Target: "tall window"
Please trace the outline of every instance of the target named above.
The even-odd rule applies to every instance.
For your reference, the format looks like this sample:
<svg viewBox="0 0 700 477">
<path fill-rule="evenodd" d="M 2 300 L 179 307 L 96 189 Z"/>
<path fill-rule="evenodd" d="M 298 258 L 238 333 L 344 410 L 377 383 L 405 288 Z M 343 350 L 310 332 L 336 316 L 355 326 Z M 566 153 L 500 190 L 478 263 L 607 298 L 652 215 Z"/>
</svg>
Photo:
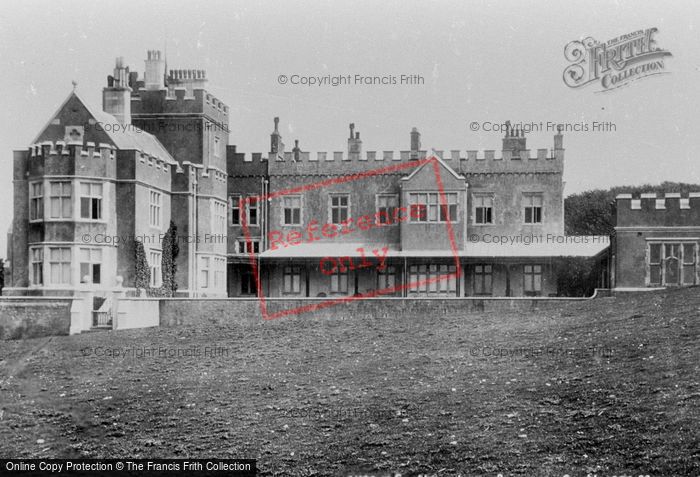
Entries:
<svg viewBox="0 0 700 477">
<path fill-rule="evenodd" d="M 208 288 L 210 285 L 210 257 L 200 257 L 200 282 L 199 284 L 201 288 Z"/>
<path fill-rule="evenodd" d="M 150 223 L 151 227 L 160 228 L 162 223 L 162 193 L 155 191 L 149 191 L 150 201 Z"/>
<path fill-rule="evenodd" d="M 331 280 L 331 285 L 330 289 L 331 293 L 344 294 L 348 294 L 348 271 L 345 267 L 341 272 L 341 267 L 337 267 L 336 271 L 330 276 Z"/>
<path fill-rule="evenodd" d="M 539 193 L 532 194 L 528 193 L 523 195 L 525 223 L 529 224 L 542 223 L 543 196 Z"/>
<path fill-rule="evenodd" d="M 219 137 L 215 135 L 214 140 L 214 156 L 216 157 L 220 157 L 221 155 L 221 142 Z"/>
<path fill-rule="evenodd" d="M 494 199 L 492 194 L 473 194 L 474 210 L 474 220 L 475 224 L 493 224 L 493 205 Z"/>
<path fill-rule="evenodd" d="M 151 287 L 156 288 L 162 286 L 162 252 L 150 250 L 149 253 L 149 266 L 151 274 L 150 281 Z"/>
<path fill-rule="evenodd" d="M 224 235 L 226 232 L 226 207 L 225 203 L 220 201 L 214 200 L 212 209 L 213 217 L 213 230 L 215 234 Z"/>
<path fill-rule="evenodd" d="M 378 277 L 378 290 L 387 289 L 392 288 L 396 286 L 396 266 L 387 266 L 381 270 L 377 269 Z"/>
<path fill-rule="evenodd" d="M 409 268 L 409 282 L 410 286 L 409 291 L 410 294 L 429 296 L 450 295 L 455 295 L 457 285 L 455 273 L 456 269 L 456 265 L 440 264 L 421 264 L 419 265 L 411 265 Z"/>
<path fill-rule="evenodd" d="M 81 214 L 81 218 L 94 220 L 98 220 L 102 219 L 102 201 L 103 187 L 101 183 L 86 183 L 84 182 L 80 184 L 80 191 L 81 195 L 80 200 Z"/>
<path fill-rule="evenodd" d="M 690 285 L 697 284 L 696 279 L 698 267 L 698 256 L 696 244 L 691 242 L 685 243 L 681 242 L 677 243 L 653 242 L 648 245 L 649 249 L 647 256 L 648 272 L 648 285 L 665 286 Z"/>
<path fill-rule="evenodd" d="M 52 285 L 71 284 L 71 249 L 67 247 L 51 247 L 49 250 L 49 266 L 50 282 Z"/>
<path fill-rule="evenodd" d="M 34 248 L 30 248 L 30 262 L 31 266 L 30 271 L 30 279 L 32 285 L 43 285 L 43 248 L 39 247 Z"/>
<path fill-rule="evenodd" d="M 252 295 L 256 293 L 256 287 L 254 275 L 252 269 L 249 267 L 245 267 L 241 273 L 241 295 Z"/>
<path fill-rule="evenodd" d="M 474 286 L 474 295 L 492 295 L 492 265 L 475 265 L 473 278 Z"/>
<path fill-rule="evenodd" d="M 340 224 L 346 221 L 350 217 L 349 195 L 345 194 L 341 195 L 330 195 L 330 213 L 331 223 L 336 224 Z"/>
<path fill-rule="evenodd" d="M 457 220 L 457 193 L 445 193 L 445 207 L 442 206 L 439 193 L 410 193 L 411 222 L 446 222 L 448 218 L 453 222 Z"/>
<path fill-rule="evenodd" d="M 240 202 L 241 196 L 235 195 L 230 197 L 231 211 L 231 225 L 240 225 Z"/>
<path fill-rule="evenodd" d="M 301 291 L 301 266 L 285 266 L 283 270 L 283 293 L 290 294 L 299 294 Z"/>
<path fill-rule="evenodd" d="M 258 226 L 258 206 L 257 199 L 251 197 L 247 204 L 247 211 L 248 215 L 247 218 L 247 222 L 249 226 Z"/>
<path fill-rule="evenodd" d="M 72 218 L 72 186 L 71 182 L 50 182 L 50 195 L 49 199 L 50 203 L 50 218 L 55 219 L 68 218 Z"/>
<path fill-rule="evenodd" d="M 381 225 L 386 225 L 391 224 L 394 217 L 395 211 L 398 206 L 398 196 L 395 194 L 382 194 L 377 196 L 377 223 Z"/>
<path fill-rule="evenodd" d="M 79 250 L 80 266 L 80 283 L 86 283 L 90 282 L 96 284 L 101 284 L 102 249 L 98 248 L 82 248 Z"/>
<path fill-rule="evenodd" d="M 29 220 L 39 220 L 43 219 L 44 215 L 43 206 L 43 183 L 39 182 L 30 184 L 30 203 Z"/>
<path fill-rule="evenodd" d="M 282 196 L 283 206 L 283 225 L 301 225 L 301 196 Z"/>
<path fill-rule="evenodd" d="M 542 290 L 542 265 L 524 265 L 524 293 L 528 296 L 536 296 L 541 294 Z"/>
</svg>

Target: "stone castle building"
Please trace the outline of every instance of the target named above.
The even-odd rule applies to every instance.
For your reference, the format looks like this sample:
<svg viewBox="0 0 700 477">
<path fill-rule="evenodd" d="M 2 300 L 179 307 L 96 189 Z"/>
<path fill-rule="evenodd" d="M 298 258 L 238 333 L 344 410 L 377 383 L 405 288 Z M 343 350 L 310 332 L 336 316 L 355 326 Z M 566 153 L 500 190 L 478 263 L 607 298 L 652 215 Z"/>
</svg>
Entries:
<svg viewBox="0 0 700 477">
<path fill-rule="evenodd" d="M 142 243 L 150 272 L 150 288 L 160 288 L 163 265 L 162 236 L 173 222 L 180 237 L 176 279 L 181 296 L 255 296 L 259 291 L 266 296 L 314 297 L 377 294 L 399 296 L 548 296 L 557 294 L 556 261 L 563 256 L 603 260 L 609 247 L 605 237 L 565 237 L 564 232 L 563 182 L 564 158 L 563 135 L 557 132 L 551 148 L 529 150 L 524 132 L 509 127 L 499 151 L 425 151 L 416 127 L 410 133 L 408 150 L 401 151 L 365 150 L 353 123 L 343 151 L 303 152 L 298 139 L 290 150 L 285 146 L 275 117 L 269 153 L 244 154 L 229 144 L 228 107 L 206 91 L 207 77 L 202 70 L 168 70 L 160 51 L 148 51 L 143 80 L 119 59 L 104 89 L 102 111 L 87 104 L 74 89 L 26 150 L 14 152 L 14 217 L 8 256 L 12 272 L 4 294 L 71 294 L 88 286 L 98 293 L 120 285 L 133 290 L 137 282 L 136 238 Z"/>
</svg>

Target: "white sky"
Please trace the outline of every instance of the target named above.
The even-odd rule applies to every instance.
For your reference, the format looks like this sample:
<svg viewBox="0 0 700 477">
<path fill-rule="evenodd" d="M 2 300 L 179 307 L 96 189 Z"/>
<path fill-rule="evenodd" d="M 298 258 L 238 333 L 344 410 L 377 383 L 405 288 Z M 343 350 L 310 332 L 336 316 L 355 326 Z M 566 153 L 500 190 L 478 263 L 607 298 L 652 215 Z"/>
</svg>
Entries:
<svg viewBox="0 0 700 477">
<path fill-rule="evenodd" d="M 120 1 L 116 2 L 26 1 L 4 9 L 0 22 L 0 61 L 4 67 L 0 80 L 4 95 L 0 112 L 0 257 L 5 255 L 5 231 L 10 227 L 12 212 L 12 149 L 25 148 L 71 90 L 74 78 L 83 97 L 94 105 L 101 106 L 101 91 L 118 55 L 143 76 L 145 51 L 167 47 L 168 68 L 206 68 L 211 92 L 230 106 L 231 143 L 246 153 L 268 151 L 273 116 L 281 117 L 281 131 L 288 146 L 297 138 L 303 151 L 345 150 L 349 122 L 354 122 L 367 150 L 408 150 L 410 128 L 416 126 L 421 132 L 424 149 L 499 149 L 501 134 L 469 131 L 470 121 L 574 122 L 613 121 L 617 132 L 564 134 L 566 194 L 593 188 L 671 180 L 700 183 L 700 165 L 697 158 L 700 64 L 697 27 L 700 14 L 699 2 L 581 1 L 576 2 L 512 1 L 271 1 L 239 2 Z M 667 74 L 641 80 L 613 92 L 595 94 L 596 85 L 572 90 L 563 84 L 562 73 L 567 64 L 562 51 L 568 42 L 590 36 L 602 41 L 649 27 L 658 27 L 657 44 L 674 55 L 666 60 Z M 278 84 L 280 75 L 362 74 L 375 75 L 421 74 L 425 79 L 424 86 L 311 87 Z M 529 134 L 528 146 L 532 149 L 552 147 L 552 132 Z"/>
</svg>

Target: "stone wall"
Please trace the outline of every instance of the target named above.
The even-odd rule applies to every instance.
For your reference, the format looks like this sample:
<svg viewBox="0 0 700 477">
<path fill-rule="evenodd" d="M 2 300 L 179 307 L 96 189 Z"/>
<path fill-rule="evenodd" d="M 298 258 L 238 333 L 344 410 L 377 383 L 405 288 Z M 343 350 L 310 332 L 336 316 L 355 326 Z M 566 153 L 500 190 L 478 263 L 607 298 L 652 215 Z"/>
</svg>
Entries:
<svg viewBox="0 0 700 477">
<path fill-rule="evenodd" d="M 21 298 L 0 298 L 0 339 L 19 339 L 61 335 L 68 335 L 71 323 L 71 306 L 74 299 L 48 298 L 33 298 L 23 297 Z"/>
</svg>

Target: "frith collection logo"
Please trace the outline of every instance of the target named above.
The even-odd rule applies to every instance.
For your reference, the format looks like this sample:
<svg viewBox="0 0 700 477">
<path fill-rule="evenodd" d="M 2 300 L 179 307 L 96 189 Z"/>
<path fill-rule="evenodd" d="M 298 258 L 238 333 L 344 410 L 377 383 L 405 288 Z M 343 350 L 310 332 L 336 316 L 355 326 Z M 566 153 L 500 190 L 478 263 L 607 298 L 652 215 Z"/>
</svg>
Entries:
<svg viewBox="0 0 700 477">
<path fill-rule="evenodd" d="M 567 61 L 573 63 L 564 69 L 563 78 L 566 85 L 572 88 L 579 88 L 599 81 L 601 88 L 599 92 L 610 91 L 626 85 L 632 82 L 649 76 L 667 73 L 665 70 L 664 57 L 672 56 L 670 52 L 657 46 L 654 36 L 657 32 L 658 28 L 650 28 L 619 36 L 604 43 L 589 37 L 581 41 L 573 41 L 566 45 L 564 52 Z"/>
</svg>

